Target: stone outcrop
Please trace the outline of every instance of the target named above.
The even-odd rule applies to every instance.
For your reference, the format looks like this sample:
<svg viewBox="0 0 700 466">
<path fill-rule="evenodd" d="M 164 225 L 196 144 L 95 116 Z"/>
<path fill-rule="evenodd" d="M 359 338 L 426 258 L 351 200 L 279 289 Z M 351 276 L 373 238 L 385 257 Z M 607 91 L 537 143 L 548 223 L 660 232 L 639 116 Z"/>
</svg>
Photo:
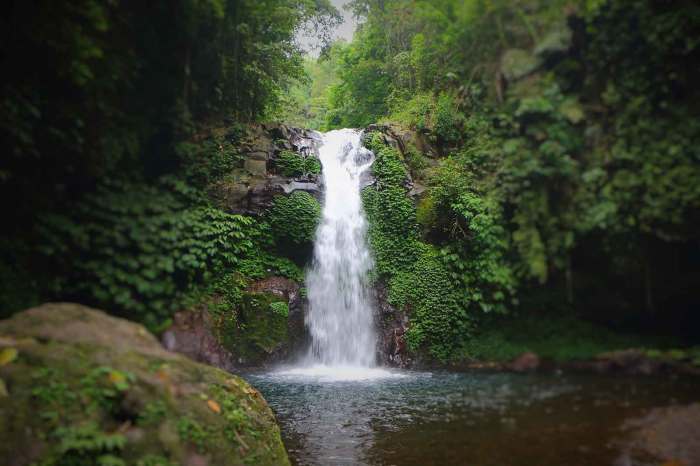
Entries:
<svg viewBox="0 0 700 466">
<path fill-rule="evenodd" d="M 269 293 L 284 298 L 288 303 L 289 312 L 287 320 L 287 340 L 271 354 L 266 362 L 270 363 L 293 360 L 306 350 L 310 341 L 307 329 L 305 325 L 305 317 L 308 306 L 308 301 L 303 295 L 298 284 L 292 280 L 281 277 L 269 277 L 253 283 L 249 288 L 250 291 L 261 293 Z"/>
<path fill-rule="evenodd" d="M 283 151 L 293 151 L 306 156 L 318 157 L 319 134 L 313 131 L 280 124 L 255 124 L 248 127 L 245 134 L 237 144 L 243 159 L 242 166 L 232 172 L 221 181 L 210 187 L 209 194 L 218 206 L 227 212 L 241 214 L 259 214 L 270 207 L 275 196 L 289 194 L 298 190 L 307 192 L 320 199 L 321 193 L 319 176 L 311 175 L 296 178 L 285 176 L 280 173 L 276 164 L 279 154 Z"/>
<path fill-rule="evenodd" d="M 272 276 L 253 282 L 245 291 L 240 307 L 226 310 L 215 318 L 207 305 L 202 305 L 176 313 L 172 324 L 161 336 L 163 345 L 169 350 L 183 354 L 197 361 L 203 362 L 225 370 L 232 371 L 239 368 L 265 365 L 282 361 L 293 359 L 307 347 L 308 337 L 304 321 L 307 303 L 295 281 L 282 277 Z M 288 306 L 288 316 L 281 316 L 269 310 L 269 303 L 276 301 L 286 302 Z M 237 324 L 232 328 L 225 325 L 231 316 Z M 215 295 L 209 306 L 217 304 L 219 299 Z"/>
<path fill-rule="evenodd" d="M 162 334 L 161 339 L 163 345 L 167 350 L 183 354 L 193 360 L 229 371 L 233 371 L 236 367 L 235 356 L 223 347 L 216 335 L 216 329 L 206 305 L 200 305 L 193 309 L 176 312 L 173 318 L 173 324 Z"/>
<path fill-rule="evenodd" d="M 113 464 L 169 464 L 219 466 L 250 464 L 285 465 L 289 463 L 273 414 L 260 393 L 239 377 L 168 351 L 142 326 L 78 304 L 51 303 L 21 312 L 0 323 L 0 378 L 3 389 L 0 394 L 0 464 L 11 466 L 38 464 L 83 464 L 85 458 L 107 458 Z"/>
</svg>

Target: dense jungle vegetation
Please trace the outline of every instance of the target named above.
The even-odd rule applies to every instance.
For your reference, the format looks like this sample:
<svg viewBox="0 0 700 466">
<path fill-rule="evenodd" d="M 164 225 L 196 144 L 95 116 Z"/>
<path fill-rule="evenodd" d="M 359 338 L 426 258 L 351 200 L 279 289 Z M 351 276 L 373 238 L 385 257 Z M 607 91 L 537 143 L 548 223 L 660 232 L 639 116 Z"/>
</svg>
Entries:
<svg viewBox="0 0 700 466">
<path fill-rule="evenodd" d="M 377 182 L 362 193 L 377 267 L 372 279 L 388 285 L 390 304 L 410 312 L 409 346 L 441 360 L 468 357 L 509 358 L 528 348 L 559 357 L 588 356 L 611 346 L 697 345 L 700 268 L 700 8 L 695 1 L 544 0 L 352 0 L 348 5 L 361 22 L 351 43 L 331 42 L 329 33 L 341 17 L 328 0 L 187 0 L 150 2 L 81 0 L 70 2 L 10 2 L 1 21 L 0 131 L 4 154 L 0 163 L 0 197 L 6 217 L 0 239 L 0 316 L 49 300 L 73 301 L 97 306 L 160 329 L 176 310 L 222 295 L 214 309 L 223 313 L 241 304 L 247 281 L 273 274 L 300 281 L 319 212 L 318 202 L 302 191 L 281 199 L 263 216 L 233 215 L 217 208 L 207 189 L 242 163 L 237 144 L 250 123 L 276 120 L 318 130 L 383 124 L 415 141 L 402 151 L 384 144 L 379 133 L 368 133 L 367 144 L 378 156 L 373 169 Z M 296 38 L 304 29 L 321 37 L 320 58 L 304 57 Z M 286 174 L 317 173 L 319 166 L 283 156 Z M 406 188 L 408 178 L 425 191 L 412 198 Z"/>
</svg>

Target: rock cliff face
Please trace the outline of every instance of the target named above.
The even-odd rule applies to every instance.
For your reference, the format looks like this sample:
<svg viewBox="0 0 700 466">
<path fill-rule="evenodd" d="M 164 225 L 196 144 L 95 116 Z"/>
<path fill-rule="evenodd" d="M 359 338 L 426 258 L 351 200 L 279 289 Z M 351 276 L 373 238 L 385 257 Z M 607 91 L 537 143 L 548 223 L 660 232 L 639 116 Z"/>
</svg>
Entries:
<svg viewBox="0 0 700 466">
<path fill-rule="evenodd" d="M 274 295 L 287 302 L 289 311 L 285 329 L 281 328 L 276 316 L 266 316 L 266 310 L 239 309 L 242 318 L 248 321 L 244 332 L 235 329 L 221 330 L 220 323 L 213 320 L 206 306 L 179 312 L 175 317 L 173 326 L 163 334 L 163 343 L 168 349 L 185 354 L 194 359 L 228 370 L 238 367 L 257 366 L 295 359 L 308 348 L 309 338 L 304 320 L 308 305 L 298 284 L 280 277 L 269 277 L 251 284 L 246 293 L 256 294 L 258 302 Z M 306 191 L 320 201 L 323 194 L 322 176 L 317 173 L 289 173 L 282 164 L 284 155 L 290 152 L 304 158 L 318 158 L 320 133 L 278 124 L 250 126 L 239 142 L 239 149 L 243 157 L 243 165 L 210 189 L 210 195 L 223 210 L 233 213 L 261 216 L 271 206 L 276 195 L 289 195 L 295 191 Z M 412 364 L 404 338 L 408 325 L 408 315 L 388 305 L 385 287 L 380 284 L 374 289 L 378 308 L 377 325 L 379 330 L 378 359 L 382 364 L 398 367 L 407 367 Z M 430 141 L 431 135 L 403 129 L 395 125 L 370 125 L 365 132 L 378 131 L 383 135 L 386 143 L 398 149 L 404 157 L 411 151 L 416 150 L 434 158 L 439 156 L 438 149 Z M 405 186 L 410 195 L 418 199 L 425 188 L 408 176 Z M 363 187 L 376 183 L 369 170 L 361 181 Z"/>
<path fill-rule="evenodd" d="M 11 466 L 38 464 L 91 464 L 100 457 L 100 464 L 128 465 L 173 464 L 207 466 L 241 465 L 245 464 L 282 465 L 289 464 L 274 417 L 261 394 L 238 377 L 165 350 L 141 325 L 109 316 L 101 311 L 74 304 L 47 304 L 21 312 L 0 324 L 0 464 Z"/>
<path fill-rule="evenodd" d="M 230 174 L 222 181 L 211 187 L 210 195 L 223 210 L 232 213 L 256 215 L 270 207 L 274 196 L 289 194 L 295 191 L 305 191 L 320 199 L 321 193 L 318 176 L 314 174 L 301 174 L 297 176 L 286 175 L 280 170 L 279 161 L 280 154 L 288 150 L 304 157 L 318 158 L 317 149 L 319 141 L 319 134 L 313 131 L 277 124 L 251 125 L 239 143 L 239 148 L 243 158 L 243 166 Z"/>
</svg>

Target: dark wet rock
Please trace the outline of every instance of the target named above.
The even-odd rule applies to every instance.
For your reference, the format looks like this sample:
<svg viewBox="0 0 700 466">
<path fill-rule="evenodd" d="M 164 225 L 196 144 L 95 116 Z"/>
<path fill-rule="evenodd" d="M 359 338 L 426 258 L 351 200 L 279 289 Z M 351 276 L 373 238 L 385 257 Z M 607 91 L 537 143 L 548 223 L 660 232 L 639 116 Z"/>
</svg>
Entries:
<svg viewBox="0 0 700 466">
<path fill-rule="evenodd" d="M 202 305 L 194 309 L 177 312 L 173 318 L 173 324 L 162 334 L 161 341 L 167 350 L 182 354 L 196 361 L 211 365 L 231 372 L 236 368 L 234 356 L 221 345 L 215 333 L 215 327 L 210 315 L 206 306 Z"/>
<path fill-rule="evenodd" d="M 532 352 L 525 352 L 506 365 L 508 369 L 517 372 L 525 372 L 537 370 L 540 366 L 541 362 L 539 356 Z"/>
<path fill-rule="evenodd" d="M 164 458 L 175 464 L 205 464 L 222 466 L 247 464 L 278 465 L 289 464 L 274 417 L 261 394 L 239 377 L 166 350 L 143 326 L 81 305 L 68 303 L 50 303 L 15 314 L 11 319 L 0 321 L 0 350 L 11 348 L 17 352 L 17 358 L 0 366 L 0 378 L 6 382 L 8 396 L 0 397 L 0 464 L 11 466 L 28 466 L 32 464 L 79 464 L 105 452 L 100 442 L 114 443 L 110 453 L 121 460 L 120 464 L 136 465 L 155 457 Z M 82 455 L 64 446 L 71 437 L 81 436 L 85 451 Z"/>
<path fill-rule="evenodd" d="M 362 172 L 360 176 L 360 189 L 364 189 L 365 187 L 372 186 L 376 184 L 376 177 L 372 174 L 371 170 L 367 170 L 363 172 Z"/>
<path fill-rule="evenodd" d="M 536 370 L 550 372 L 572 372 L 610 374 L 641 375 L 668 375 L 672 374 L 696 376 L 700 376 L 700 367 L 692 362 L 692 358 L 681 359 L 668 355 L 650 356 L 648 351 L 640 349 L 628 349 L 599 354 L 594 358 L 582 360 L 557 361 L 543 358 L 531 352 L 524 353 L 512 361 L 508 362 L 472 360 L 453 361 L 447 368 L 454 370 L 476 370 L 509 371 L 522 372 L 530 370 Z M 445 367 L 441 364 L 431 364 L 435 367 Z"/>
<path fill-rule="evenodd" d="M 419 183 L 415 182 L 413 182 L 412 187 L 408 193 L 410 197 L 415 198 L 419 198 L 426 192 L 427 188 L 423 185 Z"/>
<path fill-rule="evenodd" d="M 413 362 L 409 354 L 405 337 L 406 332 L 408 328 L 408 317 L 405 312 L 397 309 L 390 305 L 387 298 L 388 290 L 384 284 L 380 283 L 375 288 L 376 298 L 379 312 L 378 317 L 379 321 L 378 326 L 380 332 L 378 346 L 379 360 L 384 364 L 392 367 L 407 368 L 411 366 Z"/>
<path fill-rule="evenodd" d="M 591 360 L 567 362 L 565 368 L 579 371 L 603 373 L 620 373 L 636 375 L 677 374 L 700 375 L 700 368 L 689 360 L 679 359 L 673 357 L 661 355 L 657 357 L 651 356 L 645 349 L 627 349 L 600 354 Z"/>
</svg>

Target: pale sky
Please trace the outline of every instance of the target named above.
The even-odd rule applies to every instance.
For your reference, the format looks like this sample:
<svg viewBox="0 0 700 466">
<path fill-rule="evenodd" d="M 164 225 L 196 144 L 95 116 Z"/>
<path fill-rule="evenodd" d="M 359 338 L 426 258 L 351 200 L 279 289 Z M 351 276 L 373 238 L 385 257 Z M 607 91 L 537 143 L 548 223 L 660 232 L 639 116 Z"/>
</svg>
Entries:
<svg viewBox="0 0 700 466">
<path fill-rule="evenodd" d="M 335 40 L 340 39 L 351 40 L 357 24 L 350 11 L 346 11 L 343 7 L 349 0 L 331 0 L 331 2 L 339 11 L 343 17 L 343 23 L 336 28 L 332 35 Z M 301 44 L 303 49 L 309 54 L 314 57 L 318 56 L 320 50 L 317 48 L 313 50 L 312 46 L 318 43 L 316 37 L 306 37 L 301 35 L 297 38 Z"/>
</svg>

